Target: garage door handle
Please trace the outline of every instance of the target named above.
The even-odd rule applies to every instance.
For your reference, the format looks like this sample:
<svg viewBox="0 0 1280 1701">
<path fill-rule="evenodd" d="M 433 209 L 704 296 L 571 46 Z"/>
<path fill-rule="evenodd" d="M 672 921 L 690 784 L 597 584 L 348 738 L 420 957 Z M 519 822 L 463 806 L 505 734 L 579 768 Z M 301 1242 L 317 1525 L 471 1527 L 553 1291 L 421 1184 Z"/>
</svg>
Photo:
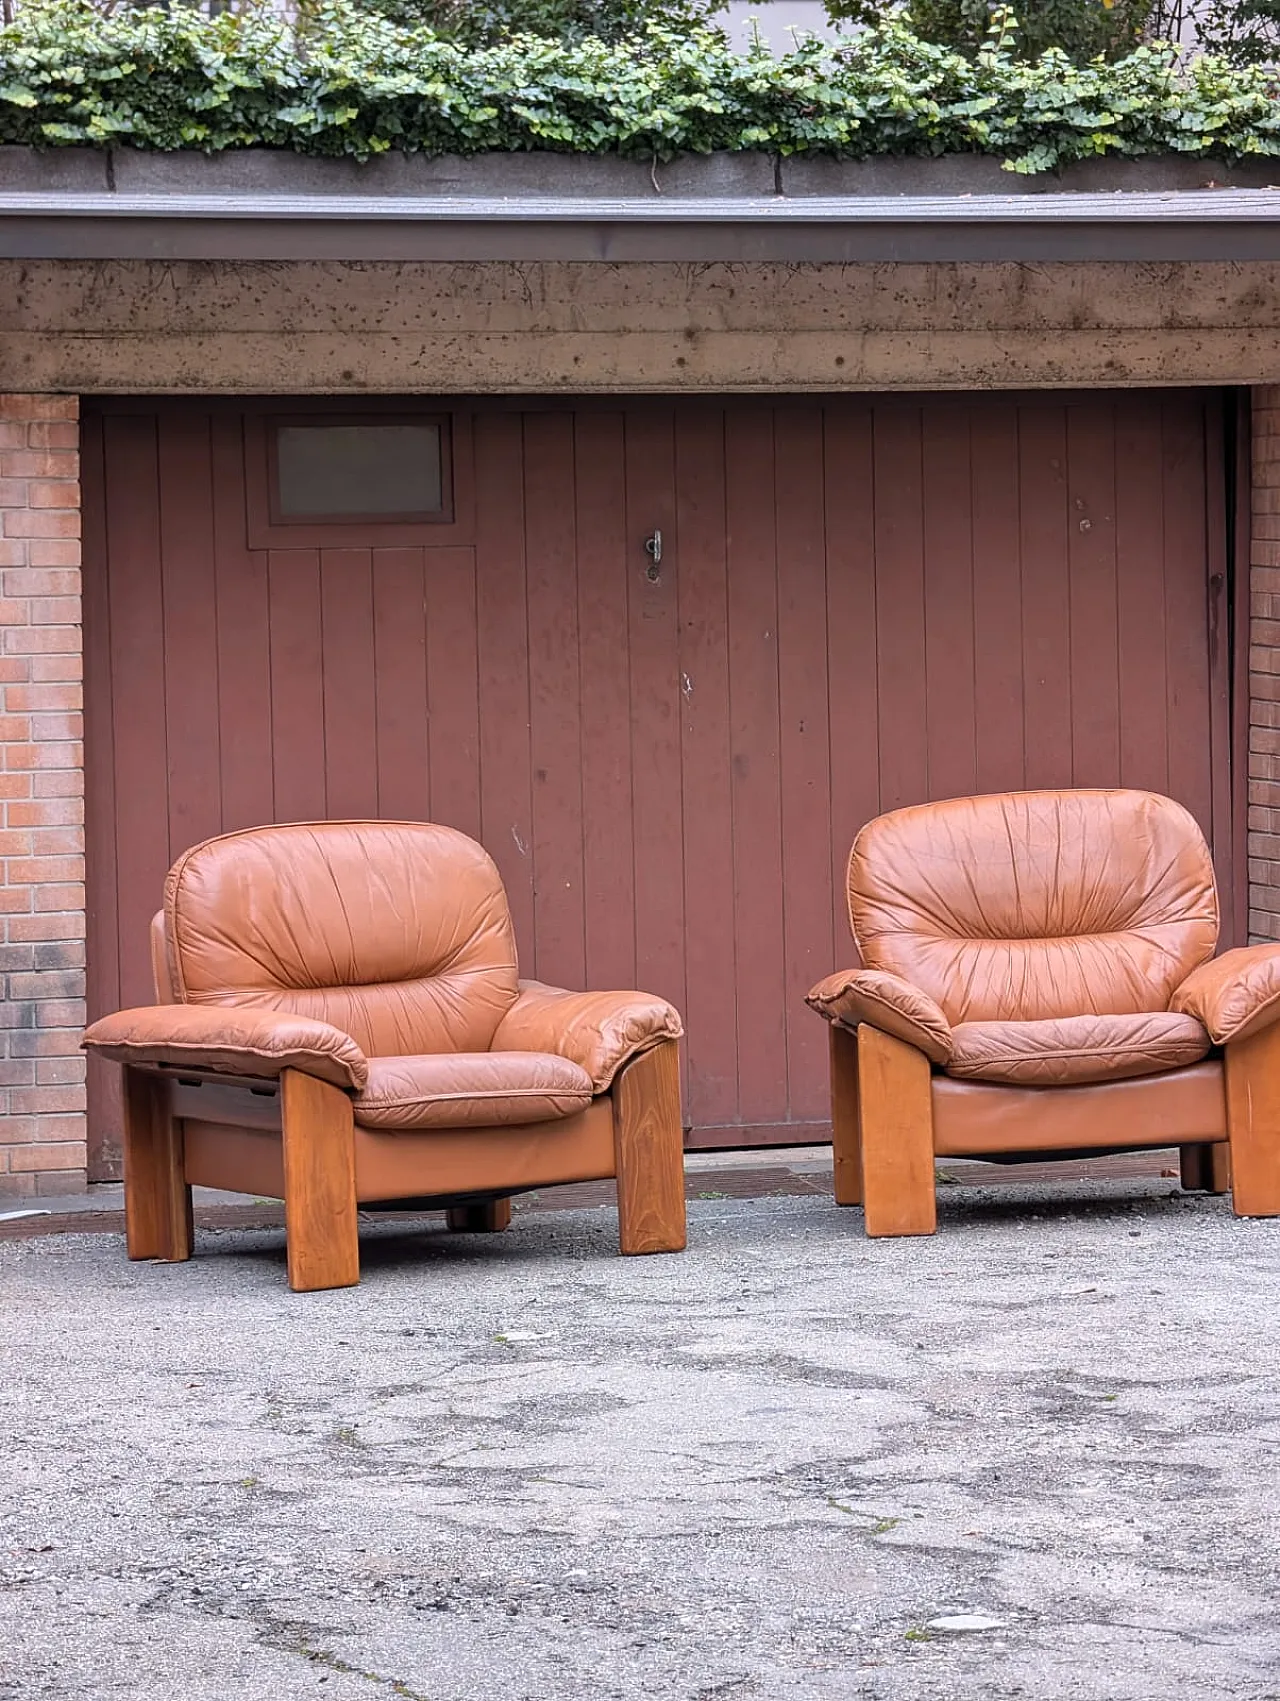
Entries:
<svg viewBox="0 0 1280 1701">
<path fill-rule="evenodd" d="M 650 564 L 646 569 L 646 577 L 652 583 L 657 583 L 660 577 L 659 569 L 662 558 L 663 546 L 662 534 L 659 529 L 655 529 L 654 533 L 645 540 L 644 547 L 650 558 Z"/>
</svg>

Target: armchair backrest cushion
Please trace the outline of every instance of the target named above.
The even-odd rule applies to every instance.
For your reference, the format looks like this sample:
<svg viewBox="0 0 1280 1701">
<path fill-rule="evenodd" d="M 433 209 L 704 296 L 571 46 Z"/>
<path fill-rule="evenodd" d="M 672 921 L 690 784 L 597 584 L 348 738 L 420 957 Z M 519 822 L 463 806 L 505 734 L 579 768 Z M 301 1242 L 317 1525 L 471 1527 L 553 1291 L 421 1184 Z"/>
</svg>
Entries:
<svg viewBox="0 0 1280 1701">
<path fill-rule="evenodd" d="M 848 868 L 849 911 L 855 940 L 867 966 L 897 974 L 927 993 L 940 1005 L 951 1024 L 1165 1011 L 1174 988 L 1215 950 L 1218 930 L 1217 896 L 1211 860 L 1200 829 L 1187 811 L 1165 796 L 1129 790 L 1080 790 L 1013 793 L 945 801 L 897 810 L 867 823 L 855 840 Z"/>
<path fill-rule="evenodd" d="M 172 986 L 180 1002 L 265 1008 L 318 1018 L 348 1033 L 369 1057 L 487 1050 L 498 1024 L 518 994 L 517 955 L 506 896 L 496 867 L 482 847 L 453 828 L 391 821 L 272 825 L 225 835 L 194 847 L 173 866 L 165 886 L 164 917 Z"/>
</svg>

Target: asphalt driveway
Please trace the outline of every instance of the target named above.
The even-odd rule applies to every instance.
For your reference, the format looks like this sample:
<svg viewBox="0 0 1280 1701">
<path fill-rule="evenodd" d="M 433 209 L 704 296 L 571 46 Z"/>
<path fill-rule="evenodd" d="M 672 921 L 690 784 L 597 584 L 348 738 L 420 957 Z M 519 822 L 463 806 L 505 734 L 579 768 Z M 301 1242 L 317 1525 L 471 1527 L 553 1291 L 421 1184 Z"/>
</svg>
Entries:
<svg viewBox="0 0 1280 1701">
<path fill-rule="evenodd" d="M 932 1240 L 871 1243 L 825 1196 L 695 1200 L 686 1256 L 617 1260 L 612 1211 L 528 1212 L 506 1235 L 477 1238 L 383 1224 L 366 1230 L 361 1287 L 297 1297 L 286 1290 L 278 1231 L 204 1233 L 188 1266 L 128 1265 L 116 1235 L 70 1235 L 0 1245 L 0 1697 L 263 1701 L 536 1701 L 1020 1697 L 1065 1701 L 1280 1697 L 1280 1223 L 1235 1221 L 1225 1201 L 1182 1197 L 1169 1179 L 1052 1187 L 943 1188 L 941 1233 Z"/>
</svg>

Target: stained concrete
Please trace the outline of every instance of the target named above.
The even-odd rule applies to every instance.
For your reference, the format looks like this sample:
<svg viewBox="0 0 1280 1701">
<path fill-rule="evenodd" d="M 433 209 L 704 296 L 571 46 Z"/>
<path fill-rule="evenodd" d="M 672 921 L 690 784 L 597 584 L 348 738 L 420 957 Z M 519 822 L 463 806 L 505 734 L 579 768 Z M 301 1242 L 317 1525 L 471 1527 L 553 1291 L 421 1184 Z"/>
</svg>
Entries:
<svg viewBox="0 0 1280 1701">
<path fill-rule="evenodd" d="M 1168 1178 L 941 1189 L 941 1231 L 934 1240 L 873 1243 L 824 1196 L 723 1200 L 708 1176 L 685 1256 L 618 1261 L 612 1211 L 527 1212 L 506 1235 L 470 1238 L 383 1225 L 365 1231 L 363 1285 L 340 1294 L 289 1295 L 278 1232 L 206 1235 L 188 1266 L 128 1265 L 114 1236 L 69 1236 L 0 1245 L 0 1697 L 109 1698 L 550 1701 L 562 1698 L 1080 1698 L 1262 1701 L 1280 1696 L 1276 1446 L 1280 1436 L 1280 1223 L 1235 1221 L 1223 1200 L 1182 1197 Z M 962 1613 L 999 1622 L 965 1635 L 928 1630 L 931 1619 Z"/>
</svg>

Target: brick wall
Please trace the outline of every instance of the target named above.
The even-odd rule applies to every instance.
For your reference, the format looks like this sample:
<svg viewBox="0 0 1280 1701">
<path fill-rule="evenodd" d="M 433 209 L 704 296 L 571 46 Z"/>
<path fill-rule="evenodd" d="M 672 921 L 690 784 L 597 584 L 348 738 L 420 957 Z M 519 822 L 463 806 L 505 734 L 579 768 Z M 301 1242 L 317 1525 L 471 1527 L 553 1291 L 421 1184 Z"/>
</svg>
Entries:
<svg viewBox="0 0 1280 1701">
<path fill-rule="evenodd" d="M 0 961 L 5 993 L 0 1024 L 0 1196 L 78 1191 L 86 1179 L 84 1059 L 76 1047 L 84 1019 L 84 865 L 78 402 L 68 397 L 0 394 L 0 917 Z"/>
</svg>

